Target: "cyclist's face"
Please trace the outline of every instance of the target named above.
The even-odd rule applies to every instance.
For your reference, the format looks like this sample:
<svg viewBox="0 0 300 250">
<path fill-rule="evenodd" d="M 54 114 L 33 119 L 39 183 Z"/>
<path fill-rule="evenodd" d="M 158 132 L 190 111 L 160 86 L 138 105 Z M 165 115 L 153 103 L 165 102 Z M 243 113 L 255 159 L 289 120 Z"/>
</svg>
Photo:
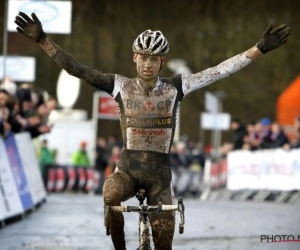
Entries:
<svg viewBox="0 0 300 250">
<path fill-rule="evenodd" d="M 138 74 L 139 77 L 145 80 L 149 80 L 154 79 L 156 78 L 160 70 L 161 63 L 163 58 L 160 56 L 151 56 L 147 55 L 135 54 L 133 58 L 134 62 L 136 63 Z"/>
</svg>

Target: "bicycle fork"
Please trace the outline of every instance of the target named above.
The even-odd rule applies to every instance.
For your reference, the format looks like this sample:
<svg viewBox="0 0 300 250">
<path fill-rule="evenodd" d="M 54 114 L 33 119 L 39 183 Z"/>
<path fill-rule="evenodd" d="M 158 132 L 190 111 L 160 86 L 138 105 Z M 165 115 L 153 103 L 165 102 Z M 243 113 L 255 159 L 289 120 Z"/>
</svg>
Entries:
<svg viewBox="0 0 300 250">
<path fill-rule="evenodd" d="M 141 205 L 143 212 L 140 212 L 139 225 L 139 244 L 140 246 L 138 250 L 151 250 L 150 241 L 150 222 L 149 222 L 147 214 L 143 213 L 146 212 L 147 206 Z"/>
</svg>

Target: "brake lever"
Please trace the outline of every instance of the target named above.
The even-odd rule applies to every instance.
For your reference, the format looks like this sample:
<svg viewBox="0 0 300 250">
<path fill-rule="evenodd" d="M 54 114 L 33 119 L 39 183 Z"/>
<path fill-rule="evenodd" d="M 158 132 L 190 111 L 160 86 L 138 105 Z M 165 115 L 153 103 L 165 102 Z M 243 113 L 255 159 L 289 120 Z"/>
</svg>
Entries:
<svg viewBox="0 0 300 250">
<path fill-rule="evenodd" d="M 183 203 L 183 199 L 184 198 L 180 197 L 178 199 L 178 210 L 180 214 L 179 230 L 179 233 L 182 234 L 183 234 L 184 230 L 185 218 L 184 214 L 185 208 Z"/>
</svg>

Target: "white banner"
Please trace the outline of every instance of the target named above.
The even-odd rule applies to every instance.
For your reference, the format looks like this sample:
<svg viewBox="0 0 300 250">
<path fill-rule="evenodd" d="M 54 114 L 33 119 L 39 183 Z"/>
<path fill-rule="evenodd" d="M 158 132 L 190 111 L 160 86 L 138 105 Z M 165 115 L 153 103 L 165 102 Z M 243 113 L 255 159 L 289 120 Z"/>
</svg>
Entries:
<svg viewBox="0 0 300 250">
<path fill-rule="evenodd" d="M 218 97 L 217 97 L 210 92 L 206 91 L 205 94 L 205 109 L 207 112 L 214 113 L 218 113 L 219 111 L 219 102 Z"/>
<path fill-rule="evenodd" d="M 31 17 L 31 13 L 35 13 L 41 22 L 43 27 L 43 29 L 46 33 L 67 34 L 71 34 L 72 10 L 72 1 L 48 1 L 42 0 L 40 1 L 10 0 L 8 6 L 8 16 L 7 27 L 8 31 L 15 32 L 17 25 L 14 23 L 15 17 L 20 11 L 25 13 Z"/>
<path fill-rule="evenodd" d="M 46 193 L 42 179 L 37 158 L 36 157 L 33 145 L 30 135 L 27 133 L 19 133 L 15 135 L 15 139 L 23 167 L 29 188 L 34 205 L 41 201 L 46 197 Z"/>
<path fill-rule="evenodd" d="M 300 150 L 295 150 L 287 151 L 280 149 L 276 149 L 274 150 L 246 151 L 248 150 L 234 151 L 229 153 L 227 159 L 228 168 L 227 187 L 230 190 L 243 190 L 247 189 L 258 190 L 289 191 L 296 190 L 300 190 Z"/>
<path fill-rule="evenodd" d="M 34 57 L 11 56 L 10 56 L 7 56 L 5 60 L 5 64 L 6 76 L 8 76 L 14 81 L 20 81 L 31 82 L 35 81 L 35 76 L 36 62 Z M 3 69 L 4 65 L 3 60 L 3 56 L 0 56 L 0 79 L 4 78 L 3 77 Z"/>
<path fill-rule="evenodd" d="M 230 125 L 231 117 L 229 113 L 207 113 L 203 112 L 202 114 L 201 112 L 201 118 L 200 125 L 201 123 L 201 128 L 207 130 L 228 130 L 230 129 Z"/>
<path fill-rule="evenodd" d="M 23 208 L 15 182 L 6 152 L 6 150 L 2 139 L 0 137 L 0 220 L 11 217 L 15 215 L 21 214 L 23 212 Z"/>
</svg>

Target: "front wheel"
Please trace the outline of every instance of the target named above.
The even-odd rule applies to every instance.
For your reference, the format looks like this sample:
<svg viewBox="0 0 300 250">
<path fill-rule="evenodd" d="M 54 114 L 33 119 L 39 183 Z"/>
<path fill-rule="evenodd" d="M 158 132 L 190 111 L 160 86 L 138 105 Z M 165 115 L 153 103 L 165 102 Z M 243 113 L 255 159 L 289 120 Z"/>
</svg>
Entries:
<svg viewBox="0 0 300 250">
<path fill-rule="evenodd" d="M 150 231 L 149 233 L 150 228 L 150 224 L 146 215 L 140 214 L 139 225 L 139 250 L 151 250 L 150 239 Z"/>
</svg>

